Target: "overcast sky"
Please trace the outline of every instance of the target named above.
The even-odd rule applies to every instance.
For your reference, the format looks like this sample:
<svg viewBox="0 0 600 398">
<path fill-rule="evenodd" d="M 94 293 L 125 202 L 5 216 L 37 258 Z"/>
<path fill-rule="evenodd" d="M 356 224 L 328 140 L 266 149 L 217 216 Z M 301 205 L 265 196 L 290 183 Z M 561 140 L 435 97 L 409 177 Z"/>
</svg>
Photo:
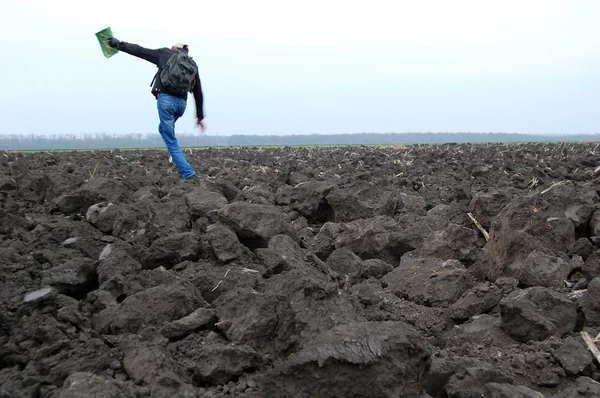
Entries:
<svg viewBox="0 0 600 398">
<path fill-rule="evenodd" d="M 0 36 L 2 40 L 0 134 L 156 133 L 159 119 L 149 85 L 156 70 L 152 64 L 123 53 L 104 59 L 94 33 L 110 25 L 116 38 L 150 48 L 169 47 L 178 40 L 190 42 L 190 53 L 199 65 L 204 94 L 207 135 L 390 132 L 507 132 L 563 134 L 600 132 L 600 0 L 439 0 L 339 1 L 327 0 L 159 1 L 3 0 L 0 18 Z M 194 99 L 190 96 L 185 116 L 177 124 L 177 133 L 196 133 Z"/>
</svg>

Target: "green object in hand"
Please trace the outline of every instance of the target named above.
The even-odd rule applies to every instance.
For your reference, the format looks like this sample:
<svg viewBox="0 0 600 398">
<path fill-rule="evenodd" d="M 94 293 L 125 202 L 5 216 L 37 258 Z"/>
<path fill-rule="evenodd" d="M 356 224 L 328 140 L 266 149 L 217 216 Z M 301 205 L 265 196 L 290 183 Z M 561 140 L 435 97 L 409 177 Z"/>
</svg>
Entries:
<svg viewBox="0 0 600 398">
<path fill-rule="evenodd" d="M 96 37 L 97 37 L 101 47 L 103 53 L 106 58 L 109 58 L 115 54 L 120 51 L 116 48 L 109 47 L 108 40 L 113 37 L 112 31 L 110 27 L 102 30 L 96 33 Z"/>
</svg>

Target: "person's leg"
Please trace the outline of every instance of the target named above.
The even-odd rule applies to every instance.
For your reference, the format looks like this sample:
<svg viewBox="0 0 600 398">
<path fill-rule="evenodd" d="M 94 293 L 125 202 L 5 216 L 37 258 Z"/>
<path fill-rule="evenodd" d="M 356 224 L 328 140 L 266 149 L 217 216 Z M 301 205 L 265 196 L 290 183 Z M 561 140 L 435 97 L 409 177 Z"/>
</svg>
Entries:
<svg viewBox="0 0 600 398">
<path fill-rule="evenodd" d="M 180 148 L 175 135 L 175 122 L 183 113 L 185 109 L 185 100 L 168 95 L 159 95 L 157 102 L 158 111 L 160 120 L 159 131 L 164 142 L 172 159 L 182 176 L 186 179 L 193 177 L 195 175 L 195 171 L 188 163 L 183 153 Z"/>
</svg>

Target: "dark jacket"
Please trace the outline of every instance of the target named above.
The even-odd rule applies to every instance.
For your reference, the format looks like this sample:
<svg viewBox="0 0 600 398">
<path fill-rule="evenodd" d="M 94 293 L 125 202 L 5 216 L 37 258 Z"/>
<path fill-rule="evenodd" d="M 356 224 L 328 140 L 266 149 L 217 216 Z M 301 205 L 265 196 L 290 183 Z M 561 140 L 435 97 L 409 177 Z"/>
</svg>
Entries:
<svg viewBox="0 0 600 398">
<path fill-rule="evenodd" d="M 160 69 L 162 69 L 170 58 L 176 51 L 168 48 L 152 49 L 148 49 L 135 44 L 120 41 L 118 48 L 119 50 L 145 60 L 154 64 Z M 200 121 L 204 118 L 203 107 L 203 97 L 200 79 L 199 75 L 195 80 L 195 83 L 192 90 L 196 104 L 196 111 L 197 117 Z M 174 95 L 166 90 L 157 75 L 151 92 L 157 97 L 159 93 Z M 187 100 L 187 94 L 183 98 Z"/>
</svg>

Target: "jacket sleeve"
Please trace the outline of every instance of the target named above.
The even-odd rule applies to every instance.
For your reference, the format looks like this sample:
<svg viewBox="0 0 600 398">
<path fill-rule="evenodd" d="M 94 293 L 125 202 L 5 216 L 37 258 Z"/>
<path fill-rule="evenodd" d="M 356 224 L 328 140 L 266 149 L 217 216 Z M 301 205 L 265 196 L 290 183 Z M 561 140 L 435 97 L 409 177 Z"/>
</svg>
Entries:
<svg viewBox="0 0 600 398">
<path fill-rule="evenodd" d="M 192 90 L 196 105 L 196 112 L 198 120 L 200 120 L 204 119 L 203 104 L 203 96 L 200 78 L 198 76 Z"/>
<path fill-rule="evenodd" d="M 154 64 L 158 66 L 161 49 L 148 49 L 132 43 L 120 42 L 118 48 L 119 50 L 129 54 L 145 60 Z"/>
</svg>

